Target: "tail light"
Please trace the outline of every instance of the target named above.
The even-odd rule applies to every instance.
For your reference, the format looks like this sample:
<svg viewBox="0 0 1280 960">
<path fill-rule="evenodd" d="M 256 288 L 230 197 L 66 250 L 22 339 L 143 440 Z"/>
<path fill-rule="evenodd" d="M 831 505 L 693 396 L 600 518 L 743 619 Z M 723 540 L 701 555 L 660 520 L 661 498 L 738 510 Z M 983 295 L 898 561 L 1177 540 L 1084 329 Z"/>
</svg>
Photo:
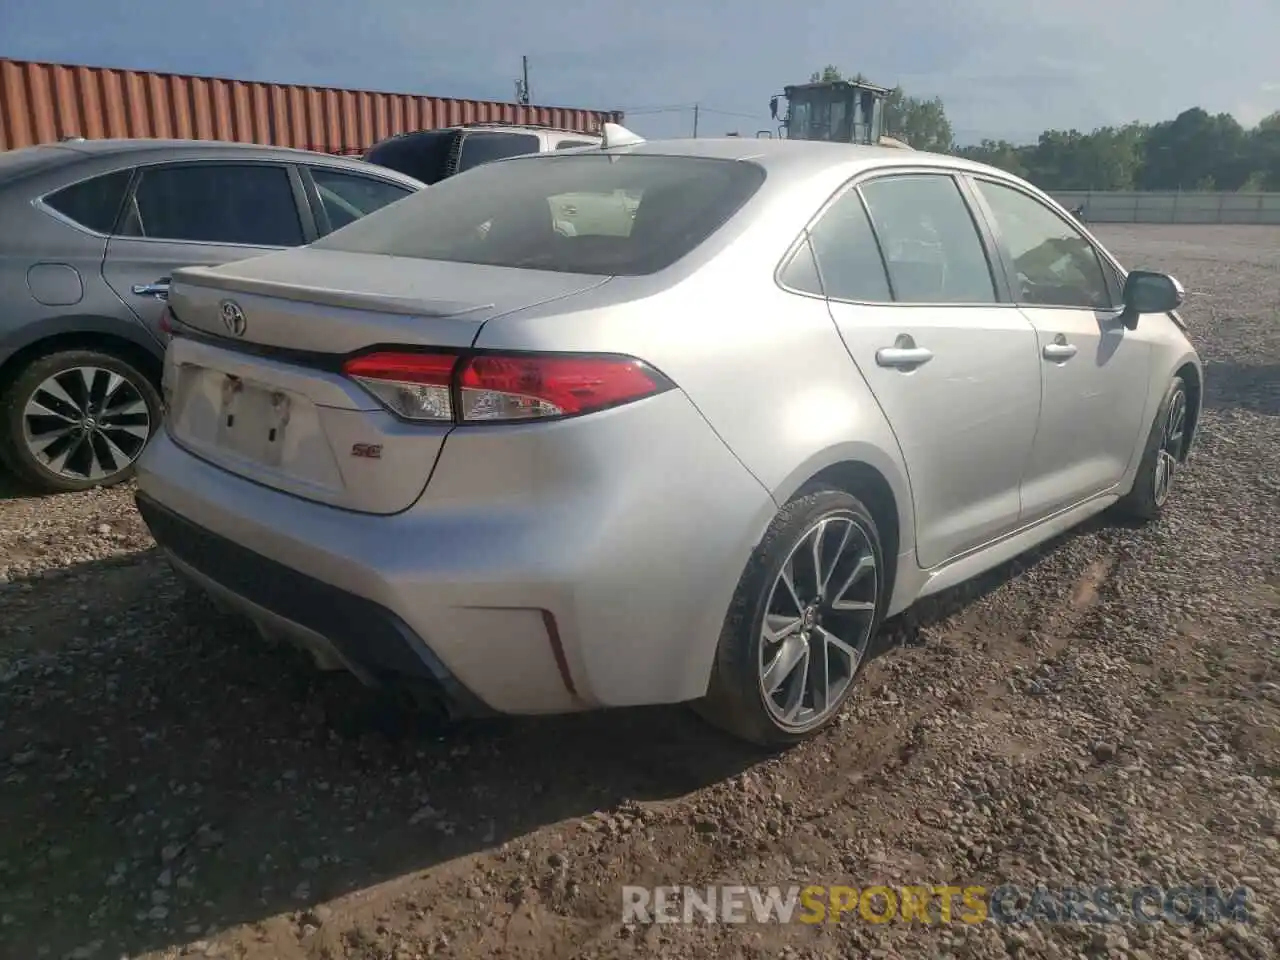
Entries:
<svg viewBox="0 0 1280 960">
<path fill-rule="evenodd" d="M 158 323 L 158 328 L 161 335 L 167 338 L 173 334 L 172 313 L 169 307 L 165 306 L 160 315 Z"/>
<path fill-rule="evenodd" d="M 406 419 L 421 421 L 448 422 L 454 419 L 451 392 L 453 371 L 457 361 L 457 356 L 436 354 L 373 353 L 347 360 L 343 368 L 344 373 L 359 383 L 392 412 Z"/>
<path fill-rule="evenodd" d="M 572 417 L 618 406 L 671 389 L 672 383 L 642 361 L 624 356 L 475 354 L 471 355 L 417 352 L 377 352 L 350 358 L 343 366 L 344 373 L 360 384 L 393 413 L 406 420 L 441 423 L 506 422 Z"/>
</svg>

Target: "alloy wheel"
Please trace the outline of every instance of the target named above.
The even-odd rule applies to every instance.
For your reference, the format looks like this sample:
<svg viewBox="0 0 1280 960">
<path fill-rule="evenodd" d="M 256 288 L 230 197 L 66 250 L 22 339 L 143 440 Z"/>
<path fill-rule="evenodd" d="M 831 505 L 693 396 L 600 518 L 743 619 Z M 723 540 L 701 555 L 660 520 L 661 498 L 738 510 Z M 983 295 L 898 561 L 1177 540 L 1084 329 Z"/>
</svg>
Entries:
<svg viewBox="0 0 1280 960">
<path fill-rule="evenodd" d="M 779 728 L 798 733 L 822 723 L 840 704 L 864 657 L 875 623 L 879 585 L 879 573 L 871 538 L 857 517 L 843 512 L 819 519 L 803 534 L 788 555 L 769 592 L 759 646 L 759 686 L 766 706 Z"/>
<path fill-rule="evenodd" d="M 1186 412 L 1186 399 L 1185 392 L 1179 388 L 1171 397 L 1169 410 L 1164 423 L 1156 459 L 1153 481 L 1153 495 L 1156 506 L 1163 506 L 1171 492 L 1175 473 L 1181 461 L 1185 434 Z"/>
<path fill-rule="evenodd" d="M 144 449 L 151 432 L 151 414 L 139 386 L 117 372 L 98 367 L 80 366 L 58 371 L 40 384 L 28 398 L 22 414 L 23 440 L 34 461 L 49 473 L 64 479 L 101 481 L 130 467 Z"/>
</svg>

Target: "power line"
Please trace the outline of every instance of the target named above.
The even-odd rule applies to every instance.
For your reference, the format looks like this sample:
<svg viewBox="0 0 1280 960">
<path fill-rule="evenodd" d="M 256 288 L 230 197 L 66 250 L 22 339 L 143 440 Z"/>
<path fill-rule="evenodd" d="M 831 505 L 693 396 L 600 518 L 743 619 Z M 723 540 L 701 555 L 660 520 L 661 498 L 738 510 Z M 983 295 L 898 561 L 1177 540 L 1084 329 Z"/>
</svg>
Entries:
<svg viewBox="0 0 1280 960">
<path fill-rule="evenodd" d="M 652 106 L 629 108 L 621 108 L 621 112 L 628 115 L 645 115 L 663 113 L 692 112 L 696 110 L 703 113 L 757 120 L 764 119 L 764 113 L 756 114 L 725 110 L 705 106 L 700 103 L 690 103 L 659 106 Z"/>
<path fill-rule="evenodd" d="M 690 111 L 694 108 L 695 104 L 681 104 L 679 105 L 674 105 L 651 107 L 627 108 L 621 108 L 621 112 L 630 115 L 640 115 L 660 113 L 683 112 Z"/>
<path fill-rule="evenodd" d="M 767 119 L 763 113 L 757 114 L 723 110 L 705 107 L 702 107 L 702 112 L 725 116 L 756 120 L 763 120 Z"/>
</svg>

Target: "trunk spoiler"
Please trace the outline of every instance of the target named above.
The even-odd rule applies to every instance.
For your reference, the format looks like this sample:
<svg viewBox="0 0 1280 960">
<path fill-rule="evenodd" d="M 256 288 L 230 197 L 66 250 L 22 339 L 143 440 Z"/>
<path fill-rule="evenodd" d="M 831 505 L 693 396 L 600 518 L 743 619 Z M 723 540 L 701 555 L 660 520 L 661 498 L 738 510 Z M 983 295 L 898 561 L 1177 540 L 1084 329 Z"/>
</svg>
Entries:
<svg viewBox="0 0 1280 960">
<path fill-rule="evenodd" d="M 290 301 L 312 303 L 354 310 L 365 310 L 433 318 L 456 317 L 491 309 L 496 305 L 490 302 L 467 302 L 418 298 L 390 297 L 382 293 L 369 293 L 268 280 L 215 272 L 219 268 L 187 267 L 174 271 L 173 282 L 234 293 L 257 295 Z"/>
</svg>

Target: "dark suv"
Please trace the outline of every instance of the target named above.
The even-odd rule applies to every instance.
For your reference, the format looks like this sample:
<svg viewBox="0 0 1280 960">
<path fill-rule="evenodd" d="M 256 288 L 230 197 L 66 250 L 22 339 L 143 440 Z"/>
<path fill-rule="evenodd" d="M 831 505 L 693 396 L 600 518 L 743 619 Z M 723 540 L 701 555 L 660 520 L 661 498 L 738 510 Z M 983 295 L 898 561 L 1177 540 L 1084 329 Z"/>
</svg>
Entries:
<svg viewBox="0 0 1280 960">
<path fill-rule="evenodd" d="M 186 265 L 216 265 L 306 243 L 423 187 L 420 181 L 358 160 L 282 148 L 194 141 L 93 140 L 68 142 L 0 152 L 0 458 L 26 483 L 46 491 L 79 490 L 124 479 L 161 419 L 160 382 L 165 342 L 160 326 L 171 271 Z"/>
<path fill-rule="evenodd" d="M 521 155 L 582 147 L 599 147 L 601 137 L 556 128 L 489 123 L 477 123 L 400 134 L 379 142 L 364 154 L 365 161 L 404 173 L 426 184 L 432 184 L 483 163 Z"/>
</svg>

